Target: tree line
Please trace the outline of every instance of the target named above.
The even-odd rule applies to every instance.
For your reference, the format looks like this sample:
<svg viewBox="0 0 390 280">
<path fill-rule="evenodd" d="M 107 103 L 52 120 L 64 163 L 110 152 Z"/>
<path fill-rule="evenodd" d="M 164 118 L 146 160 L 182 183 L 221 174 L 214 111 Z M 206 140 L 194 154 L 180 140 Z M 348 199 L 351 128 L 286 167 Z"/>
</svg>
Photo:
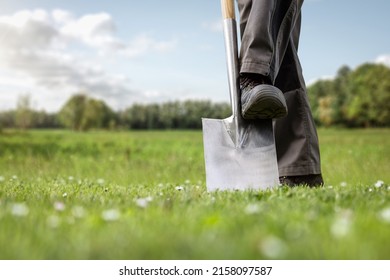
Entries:
<svg viewBox="0 0 390 280">
<path fill-rule="evenodd" d="M 173 101 L 160 104 L 135 104 L 124 110 L 115 112 L 104 101 L 95 99 L 83 93 L 79 93 L 72 96 L 57 113 L 47 113 L 43 111 L 35 111 L 31 109 L 29 96 L 20 96 L 16 109 L 7 111 L 0 112 L 0 128 L 18 128 L 22 129 L 35 128 L 65 128 L 77 131 L 86 131 L 92 129 L 201 129 L 201 117 L 214 118 L 225 118 L 232 114 L 229 103 L 216 103 L 206 100 Z"/>
<path fill-rule="evenodd" d="M 363 127 L 390 127 L 390 68 L 381 64 L 364 64 L 353 70 L 346 66 L 340 68 L 335 78 L 331 80 L 321 80 L 315 83 L 308 88 L 308 94 L 314 118 L 317 124 L 323 126 Z"/>
<path fill-rule="evenodd" d="M 226 103 L 216 103 L 206 100 L 192 100 L 150 104 L 135 104 L 125 110 L 119 111 L 112 110 L 104 101 L 93 98 L 83 93 L 77 93 L 70 98 L 57 113 L 49 113 L 33 110 L 29 96 L 21 96 L 17 103 L 16 109 L 0 112 L 0 128 L 18 128 L 22 129 L 35 128 L 66 128 L 78 131 L 85 131 L 91 129 L 200 129 L 202 117 L 221 119 L 228 117 L 231 113 L 230 105 Z M 308 93 L 314 119 L 318 126 L 371 127 L 390 127 L 390 68 L 383 65 L 373 64 L 364 64 L 353 70 L 346 66 L 340 68 L 335 78 L 330 80 L 320 80 L 308 87 Z"/>
</svg>

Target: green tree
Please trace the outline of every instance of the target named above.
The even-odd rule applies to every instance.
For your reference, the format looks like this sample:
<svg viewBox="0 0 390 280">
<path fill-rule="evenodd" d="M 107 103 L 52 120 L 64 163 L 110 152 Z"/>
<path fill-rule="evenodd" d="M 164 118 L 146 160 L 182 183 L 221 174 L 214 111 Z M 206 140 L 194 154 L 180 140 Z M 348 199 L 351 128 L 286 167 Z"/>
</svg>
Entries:
<svg viewBox="0 0 390 280">
<path fill-rule="evenodd" d="M 224 118 L 231 114 L 231 110 L 229 105 L 225 103 L 216 103 L 214 104 L 209 101 L 200 101 L 188 100 L 183 102 L 179 101 L 168 102 L 161 104 L 146 104 L 148 105 L 135 104 L 128 108 L 120 114 L 122 122 L 126 126 L 132 129 L 197 129 L 201 128 L 201 118 Z"/>
<path fill-rule="evenodd" d="M 31 106 L 31 100 L 30 96 L 28 94 L 24 95 L 20 95 L 17 101 L 17 106 L 15 114 L 15 125 L 19 128 L 24 130 L 30 128 L 32 124 L 32 120 L 33 112 Z"/>
<path fill-rule="evenodd" d="M 319 80 L 308 88 L 308 94 L 312 112 L 314 120 L 318 124 L 323 124 L 323 117 L 327 115 L 327 118 L 331 118 L 330 108 L 327 108 L 331 105 L 330 100 L 324 100 L 330 95 L 333 90 L 333 82 L 330 80 Z M 326 122 L 330 124 L 333 121 L 330 119 Z"/>
<path fill-rule="evenodd" d="M 312 85 L 308 88 L 308 92 L 314 118 L 317 124 L 329 126 L 332 125 L 339 125 L 359 127 L 382 126 L 390 126 L 390 69 L 384 65 L 372 64 L 364 64 L 353 70 L 346 66 L 340 68 L 335 79 L 331 80 L 321 80 Z"/>
<path fill-rule="evenodd" d="M 37 128 L 57 128 L 61 127 L 61 126 L 58 120 L 57 115 L 56 113 L 48 113 L 42 110 L 40 111 L 33 111 L 32 121 L 33 123 L 32 127 Z"/>
<path fill-rule="evenodd" d="M 351 81 L 350 88 L 351 94 L 349 97 L 347 107 L 347 115 L 348 121 L 354 125 L 367 127 L 374 126 L 390 126 L 390 68 L 383 65 L 371 64 L 364 64 L 356 69 L 351 75 Z"/>
<path fill-rule="evenodd" d="M 61 122 L 64 126 L 73 130 L 80 131 L 84 131 L 93 128 L 110 128 L 115 121 L 114 113 L 103 101 L 94 99 L 86 96 L 85 94 L 79 93 L 81 94 L 76 94 L 71 97 L 62 108 L 59 113 L 59 118 Z"/>
<path fill-rule="evenodd" d="M 62 108 L 59 113 L 59 118 L 61 122 L 64 126 L 73 130 L 78 131 L 82 130 L 83 118 L 87 101 L 87 96 L 82 93 L 78 93 L 80 94 L 73 95 L 65 104 Z"/>
<path fill-rule="evenodd" d="M 81 130 L 87 130 L 93 128 L 110 128 L 114 119 L 114 112 L 103 101 L 90 98 L 88 98 L 85 105 L 81 125 Z"/>
<path fill-rule="evenodd" d="M 329 94 L 332 94 L 332 124 L 340 125 L 345 123 L 346 117 L 346 109 L 347 111 L 346 105 L 348 99 L 351 94 L 350 89 L 350 76 L 352 72 L 348 66 L 342 66 L 338 71 L 337 75 L 333 83 L 333 91 Z"/>
</svg>

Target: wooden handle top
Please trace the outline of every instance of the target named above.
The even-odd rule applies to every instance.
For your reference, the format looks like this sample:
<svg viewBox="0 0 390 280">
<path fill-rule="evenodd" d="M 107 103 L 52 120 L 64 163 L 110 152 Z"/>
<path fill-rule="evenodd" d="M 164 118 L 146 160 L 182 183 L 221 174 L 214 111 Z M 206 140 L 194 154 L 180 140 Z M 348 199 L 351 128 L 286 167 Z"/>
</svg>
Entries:
<svg viewBox="0 0 390 280">
<path fill-rule="evenodd" d="M 235 19 L 235 15 L 234 0 L 221 0 L 222 14 L 224 19 Z"/>
</svg>

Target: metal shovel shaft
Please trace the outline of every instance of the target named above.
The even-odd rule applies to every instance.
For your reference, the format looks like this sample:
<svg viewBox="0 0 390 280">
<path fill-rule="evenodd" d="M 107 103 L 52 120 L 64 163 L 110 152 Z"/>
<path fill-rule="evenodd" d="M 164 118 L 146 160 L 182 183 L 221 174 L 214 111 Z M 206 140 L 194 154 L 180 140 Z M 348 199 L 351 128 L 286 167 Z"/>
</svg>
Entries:
<svg viewBox="0 0 390 280">
<path fill-rule="evenodd" d="M 239 132 L 241 114 L 240 114 L 239 89 L 239 85 L 238 81 L 239 77 L 239 64 L 237 56 L 237 43 L 236 32 L 233 32 L 233 29 L 236 28 L 236 23 L 234 19 L 224 19 L 224 30 L 225 42 L 226 56 L 228 77 L 228 81 L 230 97 L 230 101 L 232 112 L 232 116 L 228 120 L 226 124 L 230 135 L 237 148 L 239 141 L 240 130 Z"/>
<path fill-rule="evenodd" d="M 227 119 L 226 124 L 229 133 L 236 147 L 238 147 L 240 142 L 240 125 L 242 122 L 242 118 L 240 112 L 241 108 L 239 100 L 240 96 L 239 81 L 239 67 L 238 52 L 237 27 L 235 18 L 234 3 L 232 0 L 221 0 L 221 4 L 223 16 L 223 27 L 226 56 L 230 101 L 232 112 L 232 117 Z"/>
<path fill-rule="evenodd" d="M 239 93 L 238 83 L 239 75 L 238 47 L 237 41 L 236 22 L 235 17 L 231 18 L 224 18 L 223 23 L 224 39 L 225 45 L 227 66 L 230 97 L 232 112 L 234 117 L 238 116 L 239 108 L 239 103 L 238 99 Z"/>
</svg>

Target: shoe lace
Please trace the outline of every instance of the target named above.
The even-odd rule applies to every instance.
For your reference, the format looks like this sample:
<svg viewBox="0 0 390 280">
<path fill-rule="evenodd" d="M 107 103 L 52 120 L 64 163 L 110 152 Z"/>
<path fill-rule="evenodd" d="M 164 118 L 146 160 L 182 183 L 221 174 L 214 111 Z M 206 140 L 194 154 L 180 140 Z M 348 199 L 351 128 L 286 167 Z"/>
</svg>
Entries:
<svg viewBox="0 0 390 280">
<path fill-rule="evenodd" d="M 256 86 L 254 80 L 246 76 L 241 76 L 240 79 L 240 88 L 243 89 L 247 89 L 249 90 Z"/>
<path fill-rule="evenodd" d="M 250 90 L 256 86 L 260 84 L 264 84 L 265 82 L 261 77 L 260 75 L 241 75 L 240 78 L 240 87 L 241 89 Z"/>
</svg>

